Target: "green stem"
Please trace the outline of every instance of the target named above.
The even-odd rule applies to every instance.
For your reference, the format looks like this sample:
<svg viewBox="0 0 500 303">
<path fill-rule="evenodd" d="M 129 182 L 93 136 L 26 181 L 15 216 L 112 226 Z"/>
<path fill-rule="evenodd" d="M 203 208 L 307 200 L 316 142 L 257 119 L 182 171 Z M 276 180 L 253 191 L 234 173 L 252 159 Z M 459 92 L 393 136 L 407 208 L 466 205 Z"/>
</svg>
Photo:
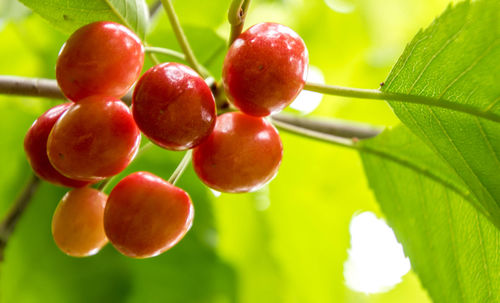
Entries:
<svg viewBox="0 0 500 303">
<path fill-rule="evenodd" d="M 147 46 L 146 45 L 145 50 L 147 53 L 154 53 L 161 54 L 169 56 L 182 60 L 186 60 L 186 56 L 182 53 L 177 51 L 165 48 L 156 47 Z"/>
<path fill-rule="evenodd" d="M 486 110 L 479 109 L 469 105 L 452 102 L 447 100 L 430 97 L 405 94 L 397 93 L 383 92 L 377 89 L 365 89 L 345 87 L 306 82 L 304 89 L 325 94 L 347 97 L 366 99 L 384 100 L 389 101 L 398 102 L 419 104 L 444 108 L 473 115 L 496 122 L 500 122 L 500 117 L 499 115 Z"/>
<path fill-rule="evenodd" d="M 97 185 L 96 189 L 104 192 L 111 181 L 117 177 L 117 175 L 110 177 L 102 181 Z M 148 149 L 152 146 L 153 146 L 153 143 L 152 142 L 148 142 L 142 146 L 137 153 L 133 161 L 134 161 L 139 157 Z"/>
<path fill-rule="evenodd" d="M 231 29 L 229 41 L 228 45 L 231 45 L 241 33 L 244 25 L 244 23 L 250 2 L 250 0 L 233 0 L 230 5 L 228 13 L 228 20 L 231 25 Z"/>
<path fill-rule="evenodd" d="M 188 150 L 180 162 L 175 170 L 170 177 L 168 181 L 170 184 L 175 185 L 187 167 L 191 160 L 192 152 L 192 150 Z"/>
<path fill-rule="evenodd" d="M 181 48 L 185 54 L 186 60 L 190 66 L 204 78 L 209 77 L 200 66 L 190 46 L 181 26 L 178 18 L 176 14 L 173 6 L 170 0 L 161 0 L 161 1 L 166 12 L 172 27 L 175 35 L 179 43 Z"/>
</svg>

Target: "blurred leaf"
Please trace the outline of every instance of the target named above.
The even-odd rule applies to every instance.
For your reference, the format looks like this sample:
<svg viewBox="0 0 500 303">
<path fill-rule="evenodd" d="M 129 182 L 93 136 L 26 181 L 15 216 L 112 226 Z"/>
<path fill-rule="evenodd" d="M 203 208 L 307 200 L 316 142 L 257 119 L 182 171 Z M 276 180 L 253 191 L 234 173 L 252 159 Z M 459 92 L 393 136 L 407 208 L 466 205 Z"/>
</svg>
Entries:
<svg viewBox="0 0 500 303">
<path fill-rule="evenodd" d="M 394 129 L 386 131 L 377 138 L 365 141 L 361 145 L 361 155 L 370 184 L 389 223 L 393 227 L 398 238 L 402 243 L 406 254 L 410 257 L 412 266 L 435 302 L 500 302 L 500 231 L 458 193 L 465 189 L 464 184 L 431 149 L 402 125 Z M 450 183 L 457 187 L 458 191 L 450 190 Z M 392 155 L 400 161 L 391 159 Z"/>
<path fill-rule="evenodd" d="M 29 12 L 29 10 L 16 0 L 1 0 L 0 3 L 0 29 L 4 22 L 10 20 L 8 19 L 12 19 L 16 20 L 21 19 L 26 16 Z"/>
<path fill-rule="evenodd" d="M 137 33 L 141 39 L 144 39 L 148 24 L 149 14 L 145 1 L 141 0 L 90 0 L 86 1 L 48 0 L 40 1 L 38 0 L 19 0 L 47 20 L 56 27 L 66 32 L 72 32 L 82 26 L 95 21 L 106 20 L 121 23 L 125 25 Z"/>
<path fill-rule="evenodd" d="M 500 226 L 500 142 L 500 88 L 498 81 L 500 74 L 500 2 L 495 0 L 482 0 L 473 2 L 466 1 L 451 7 L 428 28 L 417 35 L 407 48 L 387 79 L 382 91 L 429 97 L 437 104 L 447 103 L 454 108 L 466 108 L 467 113 L 425 105 L 396 102 L 390 102 L 395 112 L 402 121 L 443 159 L 448 162 L 456 173 L 460 176 L 480 202 L 489 217 L 493 219 L 496 225 Z M 489 115 L 491 120 L 485 119 L 481 114 Z"/>
<path fill-rule="evenodd" d="M 213 0 L 209 1 L 189 0 L 178 0 L 174 2 L 175 10 L 182 24 L 193 26 L 205 27 L 215 29 L 224 22 L 227 22 L 227 14 L 231 0 Z"/>
</svg>

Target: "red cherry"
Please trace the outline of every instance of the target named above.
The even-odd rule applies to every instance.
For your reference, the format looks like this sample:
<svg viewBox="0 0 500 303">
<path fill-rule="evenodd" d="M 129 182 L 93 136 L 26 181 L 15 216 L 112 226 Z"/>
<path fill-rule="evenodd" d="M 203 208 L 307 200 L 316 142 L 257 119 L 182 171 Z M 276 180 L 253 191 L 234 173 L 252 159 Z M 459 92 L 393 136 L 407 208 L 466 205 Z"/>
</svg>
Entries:
<svg viewBox="0 0 500 303">
<path fill-rule="evenodd" d="M 207 84 L 197 73 L 187 66 L 177 63 L 163 63 L 148 70 L 139 80 L 134 90 L 132 108 L 134 118 L 138 126 L 145 135 L 158 145 L 169 150 L 185 150 L 196 146 L 210 134 L 215 124 L 216 116 L 215 100 Z"/>
<path fill-rule="evenodd" d="M 255 191 L 264 185 L 276 175 L 282 158 L 282 144 L 277 130 L 268 122 L 262 118 L 250 116 L 241 113 L 235 112 L 224 114 L 218 117 L 214 131 L 205 141 L 193 150 L 193 166 L 199 178 L 208 186 L 219 191 L 228 192 L 244 192 Z"/>
<path fill-rule="evenodd" d="M 56 64 L 56 77 L 61 90 L 70 100 L 77 101 L 93 95 L 100 95 L 118 98 L 124 96 L 140 75 L 144 60 L 144 48 L 139 38 L 128 28 L 118 23 L 101 21 L 83 26 L 72 34 L 61 50 Z"/>
<path fill-rule="evenodd" d="M 223 72 L 224 87 L 227 95 L 234 105 L 247 114 L 255 116 L 265 116 L 283 109 L 293 101 L 303 88 L 306 78 L 308 66 L 308 52 L 302 39 L 291 29 L 283 25 L 272 23 L 260 23 L 251 27 L 240 35 L 233 43 L 229 49 L 224 61 Z"/>
<path fill-rule="evenodd" d="M 74 179 L 88 181 L 97 181 L 118 174 L 131 162 L 137 151 L 140 141 L 140 133 L 127 106 L 117 98 L 88 97 L 71 106 L 63 116 L 55 124 L 48 138 L 47 149 L 48 157 L 51 163 L 61 174 Z"/>
<path fill-rule="evenodd" d="M 53 167 L 48 158 L 47 153 L 47 140 L 50 132 L 59 118 L 73 103 L 64 103 L 50 109 L 40 116 L 32 125 L 25 136 L 24 143 L 24 148 L 29 162 L 34 172 L 41 178 L 53 184 L 71 187 L 81 187 L 87 185 L 89 182 L 74 180 L 66 177 L 61 174 Z"/>
<path fill-rule="evenodd" d="M 59 248 L 65 253 L 71 256 L 78 257 L 90 256 L 95 254 L 108 242 L 104 231 L 103 220 L 104 210 L 107 198 L 105 194 L 95 189 L 84 187 L 69 191 L 62 199 L 56 209 L 52 221 L 52 233 L 54 240 Z"/>
<path fill-rule="evenodd" d="M 162 253 L 179 242 L 191 227 L 194 212 L 192 203 L 188 194 L 181 189 L 148 172 L 137 172 L 126 177 L 118 183 L 110 193 L 104 215 L 104 226 L 106 234 L 113 246 L 126 256 L 138 258 L 152 257 Z"/>
</svg>

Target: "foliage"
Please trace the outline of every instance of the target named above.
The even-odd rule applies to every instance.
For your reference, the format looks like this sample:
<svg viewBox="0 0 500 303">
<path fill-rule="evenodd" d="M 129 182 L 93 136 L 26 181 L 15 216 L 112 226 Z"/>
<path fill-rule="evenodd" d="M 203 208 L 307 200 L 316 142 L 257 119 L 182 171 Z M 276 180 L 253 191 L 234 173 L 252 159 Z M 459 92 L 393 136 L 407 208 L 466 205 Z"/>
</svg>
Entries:
<svg viewBox="0 0 500 303">
<path fill-rule="evenodd" d="M 182 242 L 164 255 L 148 260 L 128 260 L 108 246 L 97 256 L 86 259 L 71 259 L 58 251 L 50 236 L 50 216 L 65 190 L 44 183 L 9 241 L 5 262 L 1 263 L 0 300 L 7 302 L 325 302 L 425 302 L 429 299 L 412 273 L 390 293 L 368 296 L 355 293 L 345 288 L 342 272 L 349 244 L 348 224 L 352 215 L 361 210 L 381 211 L 395 231 L 424 287 L 435 302 L 500 302 L 500 182 L 498 176 L 500 165 L 500 109 L 498 80 L 500 76 L 500 2 L 496 0 L 479 0 L 452 5 L 426 29 L 419 32 L 400 57 L 381 89 L 385 93 L 405 95 L 410 102 L 389 101 L 397 119 L 385 104 L 352 101 L 332 96 L 326 97 L 315 115 L 352 119 L 389 126 L 403 123 L 357 145 L 361 157 L 352 151 L 283 133 L 284 159 L 279 175 L 269 186 L 254 194 L 213 196 L 189 168 L 178 184 L 190 193 L 196 208 L 195 224 Z M 309 50 L 311 64 L 321 68 L 328 82 L 363 87 L 374 87 L 384 78 L 402 50 L 402 43 L 411 39 L 417 28 L 427 23 L 442 10 L 447 1 L 392 1 L 360 0 L 353 14 L 343 15 L 327 8 L 333 1 L 254 1 L 248 14 L 247 25 L 262 21 L 281 22 L 291 27 L 303 37 Z M 70 32 L 84 24 L 103 19 L 121 22 L 136 31 L 148 44 L 180 50 L 163 12 L 149 21 L 146 2 L 138 0 L 110 0 L 102 1 L 20 0 L 38 15 L 6 11 L 0 17 L 4 26 L 0 32 L 0 73 L 54 78 L 54 66 L 58 51 Z M 0 156 L 4 163 L 0 177 L 0 212 L 5 212 L 29 175 L 29 167 L 24 158 L 21 141 L 32 120 L 56 102 L 42 99 L 16 98 L 1 95 L 0 100 L 0 126 L 2 131 Z M 229 26 L 225 20 L 229 0 L 204 1 L 185 0 L 173 2 L 197 58 L 219 80 Z M 132 171 L 147 170 L 167 179 L 182 156 L 153 146 L 142 154 L 114 183 Z"/>
</svg>

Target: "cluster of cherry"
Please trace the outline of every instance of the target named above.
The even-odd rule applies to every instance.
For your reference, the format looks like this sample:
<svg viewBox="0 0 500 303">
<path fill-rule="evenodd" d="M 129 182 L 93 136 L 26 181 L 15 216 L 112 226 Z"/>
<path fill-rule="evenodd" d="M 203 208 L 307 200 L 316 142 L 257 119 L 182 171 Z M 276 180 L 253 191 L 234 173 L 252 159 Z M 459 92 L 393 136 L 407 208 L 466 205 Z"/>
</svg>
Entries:
<svg viewBox="0 0 500 303">
<path fill-rule="evenodd" d="M 226 95 L 241 112 L 228 112 L 217 117 L 214 96 L 203 78 L 190 68 L 178 63 L 162 63 L 147 70 L 138 81 L 144 61 L 144 47 L 135 34 L 122 25 L 111 22 L 95 22 L 79 29 L 70 37 L 60 52 L 56 68 L 56 77 L 61 90 L 71 102 L 59 105 L 47 111 L 33 123 L 25 138 L 24 145 L 28 160 L 37 175 L 48 182 L 74 188 L 65 195 L 56 209 L 52 223 L 52 231 L 55 242 L 62 251 L 73 256 L 86 256 L 95 254 L 109 241 L 122 253 L 130 257 L 143 258 L 158 255 L 176 244 L 191 227 L 194 212 L 191 199 L 185 191 L 148 172 L 136 172 L 124 178 L 112 189 L 109 196 L 89 185 L 118 174 L 132 161 L 140 145 L 141 132 L 155 144 L 169 150 L 193 150 L 192 159 L 195 172 L 208 187 L 225 192 L 247 192 L 259 189 L 276 175 L 282 158 L 282 145 L 278 131 L 263 117 L 281 110 L 293 101 L 304 86 L 308 65 L 307 50 L 301 38 L 289 28 L 275 23 L 261 23 L 250 28 L 239 36 L 230 47 L 223 65 L 223 82 Z M 130 109 L 120 100 L 137 80 Z"/>
</svg>

